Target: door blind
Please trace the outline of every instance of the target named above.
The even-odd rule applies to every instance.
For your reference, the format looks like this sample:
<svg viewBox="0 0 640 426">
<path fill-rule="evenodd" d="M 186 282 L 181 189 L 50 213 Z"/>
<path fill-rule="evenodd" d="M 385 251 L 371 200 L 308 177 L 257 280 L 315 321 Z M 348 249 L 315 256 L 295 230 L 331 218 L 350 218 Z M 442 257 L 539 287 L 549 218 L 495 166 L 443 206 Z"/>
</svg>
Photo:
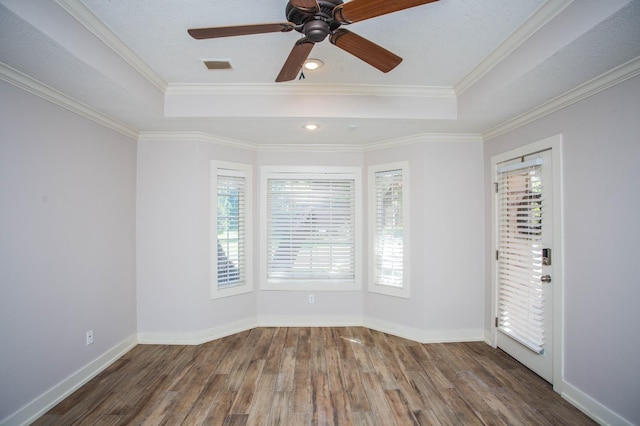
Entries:
<svg viewBox="0 0 640 426">
<path fill-rule="evenodd" d="M 404 255 L 403 232 L 403 182 L 402 169 L 398 170 L 382 171 L 375 173 L 375 219 L 376 223 L 375 246 L 375 267 L 376 275 L 375 280 L 376 284 L 397 287 L 403 287 L 403 259 Z"/>
<path fill-rule="evenodd" d="M 509 165 L 498 170 L 498 248 L 499 252 L 498 273 L 498 329 L 539 354 L 543 352 L 545 340 L 544 317 L 544 295 L 542 277 L 542 222 L 544 218 L 544 202 L 541 175 L 542 166 L 541 159 L 532 162 Z"/>
<path fill-rule="evenodd" d="M 267 268 L 268 280 L 275 281 L 354 281 L 355 274 L 355 181 L 352 176 L 309 175 L 272 177 L 267 180 L 267 231 L 268 259 Z"/>
<path fill-rule="evenodd" d="M 217 179 L 217 280 L 218 288 L 225 288 L 243 285 L 245 280 L 245 175 L 239 171 L 219 169 Z"/>
</svg>

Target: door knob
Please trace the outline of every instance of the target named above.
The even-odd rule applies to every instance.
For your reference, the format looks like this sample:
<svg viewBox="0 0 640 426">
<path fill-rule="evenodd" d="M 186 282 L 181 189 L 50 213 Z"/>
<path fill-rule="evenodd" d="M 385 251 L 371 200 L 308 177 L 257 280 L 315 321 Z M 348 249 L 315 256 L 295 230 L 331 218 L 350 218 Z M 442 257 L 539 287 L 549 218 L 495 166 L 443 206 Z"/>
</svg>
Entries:
<svg viewBox="0 0 640 426">
<path fill-rule="evenodd" d="M 540 277 L 541 282 L 548 283 L 552 281 L 551 276 L 549 275 L 544 275 Z"/>
</svg>

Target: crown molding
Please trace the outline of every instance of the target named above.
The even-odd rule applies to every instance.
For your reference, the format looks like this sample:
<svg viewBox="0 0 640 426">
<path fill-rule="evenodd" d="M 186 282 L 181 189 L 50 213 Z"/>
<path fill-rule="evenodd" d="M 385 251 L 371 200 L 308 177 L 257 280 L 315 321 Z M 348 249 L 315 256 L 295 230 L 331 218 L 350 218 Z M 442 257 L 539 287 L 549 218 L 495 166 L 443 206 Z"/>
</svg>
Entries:
<svg viewBox="0 0 640 426">
<path fill-rule="evenodd" d="M 450 133 L 423 133 L 405 137 L 383 141 L 370 143 L 364 146 L 364 152 L 393 148 L 415 144 L 441 142 L 460 143 L 482 143 L 484 140 L 480 134 Z"/>
<path fill-rule="evenodd" d="M 315 144 L 304 145 L 286 144 L 258 144 L 236 139 L 223 137 L 201 132 L 193 131 L 187 131 L 185 132 L 141 132 L 138 137 L 138 141 L 149 141 L 154 142 L 165 141 L 188 140 L 201 142 L 257 152 L 363 152 L 363 148 L 361 145 Z"/>
<path fill-rule="evenodd" d="M 526 113 L 509 120 L 504 123 L 489 130 L 482 135 L 485 141 L 488 141 L 504 134 L 508 133 L 553 113 L 625 81 L 632 78 L 640 75 L 640 56 L 639 56 L 573 89 Z"/>
<path fill-rule="evenodd" d="M 434 133 L 426 133 L 390 140 L 365 144 L 258 144 L 235 139 L 222 137 L 201 132 L 188 132 L 140 132 L 137 140 L 154 142 L 163 141 L 189 140 L 209 143 L 217 145 L 258 152 L 344 152 L 361 153 L 417 144 L 437 142 L 464 143 L 483 143 L 482 135 L 476 134 Z"/>
<path fill-rule="evenodd" d="M 147 64 L 125 43 L 107 26 L 80 0 L 54 0 L 66 11 L 110 48 L 160 91 L 164 92 L 167 87 L 167 82 Z"/>
<path fill-rule="evenodd" d="M 363 145 L 353 144 L 264 144 L 258 146 L 257 151 L 260 152 L 318 152 L 344 153 L 348 152 L 355 153 L 362 153 L 364 149 Z"/>
<path fill-rule="evenodd" d="M 64 94 L 1 62 L 0 63 L 0 79 L 19 88 L 29 92 L 72 112 L 117 132 L 132 139 L 138 138 L 138 132 L 122 123 L 115 120 Z"/>
<path fill-rule="evenodd" d="M 355 96 L 388 96 L 442 98 L 456 98 L 455 90 L 451 87 L 427 86 L 406 86 L 327 84 L 289 84 L 285 83 L 257 84 L 203 84 L 168 83 L 165 93 L 169 95 L 293 95 Z"/>
<path fill-rule="evenodd" d="M 524 24 L 519 27 L 503 42 L 481 62 L 454 87 L 455 93 L 459 96 L 475 84 L 521 45 L 547 24 L 575 0 L 547 0 Z"/>
<path fill-rule="evenodd" d="M 257 151 L 259 147 L 258 144 L 236 139 L 224 137 L 196 131 L 172 132 L 140 132 L 138 136 L 138 141 L 149 141 L 154 142 L 163 141 L 190 140 L 246 150 Z"/>
</svg>

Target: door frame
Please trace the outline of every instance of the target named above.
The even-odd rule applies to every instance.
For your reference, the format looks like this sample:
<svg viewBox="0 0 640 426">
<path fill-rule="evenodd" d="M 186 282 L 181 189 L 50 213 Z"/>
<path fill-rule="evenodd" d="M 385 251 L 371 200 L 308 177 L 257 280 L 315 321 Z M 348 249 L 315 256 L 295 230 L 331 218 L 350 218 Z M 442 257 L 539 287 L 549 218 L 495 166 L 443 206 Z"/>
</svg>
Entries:
<svg viewBox="0 0 640 426">
<path fill-rule="evenodd" d="M 551 149 L 553 181 L 552 185 L 553 195 L 552 201 L 554 210 L 552 215 L 554 248 L 553 257 L 553 279 L 552 283 L 554 303 L 553 314 L 553 388 L 555 392 L 562 393 L 564 358 L 564 314 L 564 303 L 563 299 L 564 289 L 564 245 L 562 175 L 562 135 L 558 134 L 491 157 L 491 180 L 493 188 L 497 177 L 497 165 L 508 160 L 533 154 Z M 490 342 L 493 347 L 497 348 L 497 335 L 498 331 L 494 320 L 498 314 L 497 262 L 494 255 L 497 251 L 497 193 L 491 188 L 491 257 L 492 261 L 491 274 L 491 329 Z"/>
</svg>

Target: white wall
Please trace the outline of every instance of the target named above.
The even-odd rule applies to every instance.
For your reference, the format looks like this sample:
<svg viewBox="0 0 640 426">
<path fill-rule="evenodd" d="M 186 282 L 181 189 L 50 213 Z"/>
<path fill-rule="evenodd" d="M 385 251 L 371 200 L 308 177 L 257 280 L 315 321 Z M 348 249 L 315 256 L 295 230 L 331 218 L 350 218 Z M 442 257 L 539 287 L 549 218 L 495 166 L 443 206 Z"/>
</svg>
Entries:
<svg viewBox="0 0 640 426">
<path fill-rule="evenodd" d="M 197 342 L 244 327 L 259 325 L 365 325 L 424 341 L 475 340 L 483 338 L 483 289 L 484 217 L 482 183 L 482 144 L 478 142 L 425 142 L 418 140 L 412 145 L 369 152 L 258 151 L 229 148 L 179 135 L 174 138 L 150 135 L 140 140 L 138 155 L 137 255 L 138 275 L 138 324 L 141 342 Z M 259 228 L 260 194 L 259 178 L 261 166 L 361 166 L 363 190 L 363 213 L 366 212 L 366 159 L 367 164 L 404 160 L 410 160 L 412 184 L 412 297 L 408 300 L 369 294 L 367 290 L 366 234 L 364 239 L 362 265 L 363 289 L 359 291 L 261 291 L 259 270 L 260 252 Z M 211 159 L 255 164 L 254 271 L 256 292 L 217 300 L 209 300 L 209 163 Z M 308 304 L 309 293 L 315 294 L 315 304 Z M 363 218 L 363 234 L 367 229 L 366 218 Z"/>
<path fill-rule="evenodd" d="M 0 81 L 0 346 L 0 422 L 112 349 L 135 338 L 136 329 L 135 270 L 135 194 L 136 142 L 8 84 Z M 94 330 L 95 344 L 85 345 L 85 332 Z"/>
<path fill-rule="evenodd" d="M 484 220 L 482 144 L 478 142 L 434 141 L 430 140 L 417 144 L 369 152 L 367 156 L 367 165 L 382 164 L 394 161 L 409 160 L 410 175 L 411 264 L 410 269 L 411 299 L 404 299 L 369 293 L 365 294 L 365 314 L 370 325 L 400 331 L 422 342 L 482 340 L 484 307 L 478 301 L 484 298 L 484 264 L 482 259 L 484 251 Z"/>
<path fill-rule="evenodd" d="M 640 77 L 636 77 L 513 132 L 490 141 L 485 144 L 485 182 L 489 189 L 490 158 L 499 153 L 557 134 L 563 134 L 563 171 L 565 264 L 564 291 L 564 390 L 574 402 L 587 407 L 600 418 L 614 423 L 628 421 L 640 425 L 640 332 L 638 328 L 640 321 L 640 284 L 638 263 L 640 259 L 640 188 Z M 488 313 L 490 280 L 487 274 L 486 307 Z M 490 206 L 487 206 L 486 230 L 490 229 Z M 491 315 L 486 315 L 485 329 L 489 330 Z M 487 248 L 491 241 L 487 233 Z M 491 261 L 487 257 L 487 272 Z"/>
<path fill-rule="evenodd" d="M 209 275 L 210 261 L 209 235 L 210 223 L 210 160 L 220 160 L 251 164 L 255 164 L 255 152 L 221 146 L 184 136 L 158 139 L 147 137 L 140 138 L 138 152 L 137 243 L 138 332 L 141 342 L 163 342 L 198 343 L 241 329 L 256 325 L 256 294 L 251 293 L 214 300 L 210 299 Z"/>
<path fill-rule="evenodd" d="M 362 291 L 260 291 L 258 295 L 258 307 L 257 311 L 259 322 L 264 325 L 359 325 L 362 321 L 363 306 Z M 353 152 L 281 152 L 267 151 L 259 153 L 257 175 L 261 166 L 305 166 L 328 167 L 336 166 L 347 167 L 363 167 L 363 153 Z M 308 296 L 312 292 L 315 297 L 315 304 L 308 304 Z M 258 249 L 255 256 L 256 263 L 262 254 Z M 264 208 L 258 201 L 256 205 L 259 210 Z M 363 176 L 363 189 L 365 184 Z M 259 273 L 255 276 L 259 279 Z"/>
</svg>

